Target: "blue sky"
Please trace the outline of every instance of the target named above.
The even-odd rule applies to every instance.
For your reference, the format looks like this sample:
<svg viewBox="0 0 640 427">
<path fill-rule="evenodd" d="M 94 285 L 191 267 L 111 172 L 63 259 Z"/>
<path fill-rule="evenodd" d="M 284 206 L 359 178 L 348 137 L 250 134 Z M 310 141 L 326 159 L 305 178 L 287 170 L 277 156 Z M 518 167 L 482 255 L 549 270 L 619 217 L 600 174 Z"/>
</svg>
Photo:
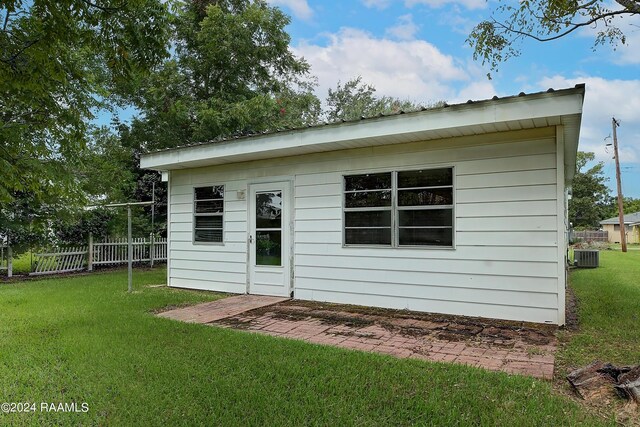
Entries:
<svg viewBox="0 0 640 427">
<path fill-rule="evenodd" d="M 615 191 L 615 170 L 612 152 L 606 145 L 610 140 L 612 116 L 619 119 L 618 137 L 621 149 L 623 188 L 625 195 L 640 198 L 640 18 L 623 20 L 622 29 L 626 32 L 628 43 L 615 49 L 607 46 L 592 50 L 594 29 L 579 31 L 564 39 L 548 43 L 524 42 L 522 55 L 507 62 L 489 80 L 485 77 L 489 69 L 472 60 L 472 49 L 464 42 L 474 25 L 489 16 L 496 3 L 492 0 L 365 0 L 339 1 L 291 0 L 268 0 L 270 4 L 279 7 L 293 18 L 288 30 L 292 38 L 291 48 L 311 64 L 312 71 L 318 78 L 318 95 L 324 99 L 327 89 L 358 75 L 366 82 L 376 86 L 378 95 L 389 95 L 421 102 L 442 100 L 456 102 L 544 90 L 571 87 L 577 83 L 587 83 L 580 147 L 581 151 L 593 151 L 604 164 L 610 187 Z"/>
</svg>

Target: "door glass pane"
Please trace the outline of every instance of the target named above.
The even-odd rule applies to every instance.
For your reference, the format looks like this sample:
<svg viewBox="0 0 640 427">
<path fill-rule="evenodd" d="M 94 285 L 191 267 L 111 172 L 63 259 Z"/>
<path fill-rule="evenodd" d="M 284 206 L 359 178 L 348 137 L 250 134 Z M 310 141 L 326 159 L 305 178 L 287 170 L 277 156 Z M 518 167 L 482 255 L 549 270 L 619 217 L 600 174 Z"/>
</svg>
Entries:
<svg viewBox="0 0 640 427">
<path fill-rule="evenodd" d="M 282 192 L 261 192 L 256 194 L 256 229 L 271 228 L 269 229 L 277 228 L 277 229 L 281 228 L 282 196 Z"/>
<path fill-rule="evenodd" d="M 281 231 L 269 230 L 271 231 L 256 231 L 256 265 L 261 265 L 282 266 L 282 258 Z"/>
</svg>

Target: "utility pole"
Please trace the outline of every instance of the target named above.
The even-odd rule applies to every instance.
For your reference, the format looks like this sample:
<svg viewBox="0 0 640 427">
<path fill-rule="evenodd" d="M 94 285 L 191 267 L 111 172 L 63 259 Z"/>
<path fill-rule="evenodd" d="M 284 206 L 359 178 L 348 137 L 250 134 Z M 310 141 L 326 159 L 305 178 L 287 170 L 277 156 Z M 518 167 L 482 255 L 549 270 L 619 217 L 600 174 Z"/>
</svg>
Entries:
<svg viewBox="0 0 640 427">
<path fill-rule="evenodd" d="M 621 239 L 622 252 L 627 252 L 626 237 L 626 231 L 624 221 L 623 198 L 621 183 L 621 176 L 619 158 L 617 135 L 617 127 L 619 126 L 619 122 L 614 118 L 612 118 L 613 138 L 614 151 L 616 167 L 617 195 L 617 199 L 619 214 L 619 225 L 620 229 Z"/>
</svg>

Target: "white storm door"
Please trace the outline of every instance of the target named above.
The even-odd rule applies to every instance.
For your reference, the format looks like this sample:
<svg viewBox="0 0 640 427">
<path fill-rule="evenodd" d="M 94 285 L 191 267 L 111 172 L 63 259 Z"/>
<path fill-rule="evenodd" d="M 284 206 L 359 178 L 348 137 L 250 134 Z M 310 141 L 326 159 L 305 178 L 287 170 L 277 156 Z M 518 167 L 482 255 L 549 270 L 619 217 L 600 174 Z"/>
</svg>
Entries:
<svg viewBox="0 0 640 427">
<path fill-rule="evenodd" d="M 248 293 L 261 295 L 284 296 L 290 296 L 290 273 L 291 229 L 290 182 L 250 184 L 248 209 L 249 229 L 248 247 L 249 251 L 249 280 Z"/>
</svg>

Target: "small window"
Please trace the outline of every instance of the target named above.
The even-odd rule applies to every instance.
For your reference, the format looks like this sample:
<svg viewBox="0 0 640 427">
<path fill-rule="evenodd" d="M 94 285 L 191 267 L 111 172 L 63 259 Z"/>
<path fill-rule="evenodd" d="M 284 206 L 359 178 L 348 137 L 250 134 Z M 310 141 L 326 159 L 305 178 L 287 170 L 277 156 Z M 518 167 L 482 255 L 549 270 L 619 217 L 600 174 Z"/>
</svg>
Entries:
<svg viewBox="0 0 640 427">
<path fill-rule="evenodd" d="M 217 186 L 199 187 L 194 189 L 194 242 L 223 242 L 223 224 L 224 202 L 224 185 Z"/>
<path fill-rule="evenodd" d="M 345 244 L 386 245 L 391 245 L 392 183 L 391 173 L 371 174 L 345 176 L 344 200 Z"/>
</svg>

